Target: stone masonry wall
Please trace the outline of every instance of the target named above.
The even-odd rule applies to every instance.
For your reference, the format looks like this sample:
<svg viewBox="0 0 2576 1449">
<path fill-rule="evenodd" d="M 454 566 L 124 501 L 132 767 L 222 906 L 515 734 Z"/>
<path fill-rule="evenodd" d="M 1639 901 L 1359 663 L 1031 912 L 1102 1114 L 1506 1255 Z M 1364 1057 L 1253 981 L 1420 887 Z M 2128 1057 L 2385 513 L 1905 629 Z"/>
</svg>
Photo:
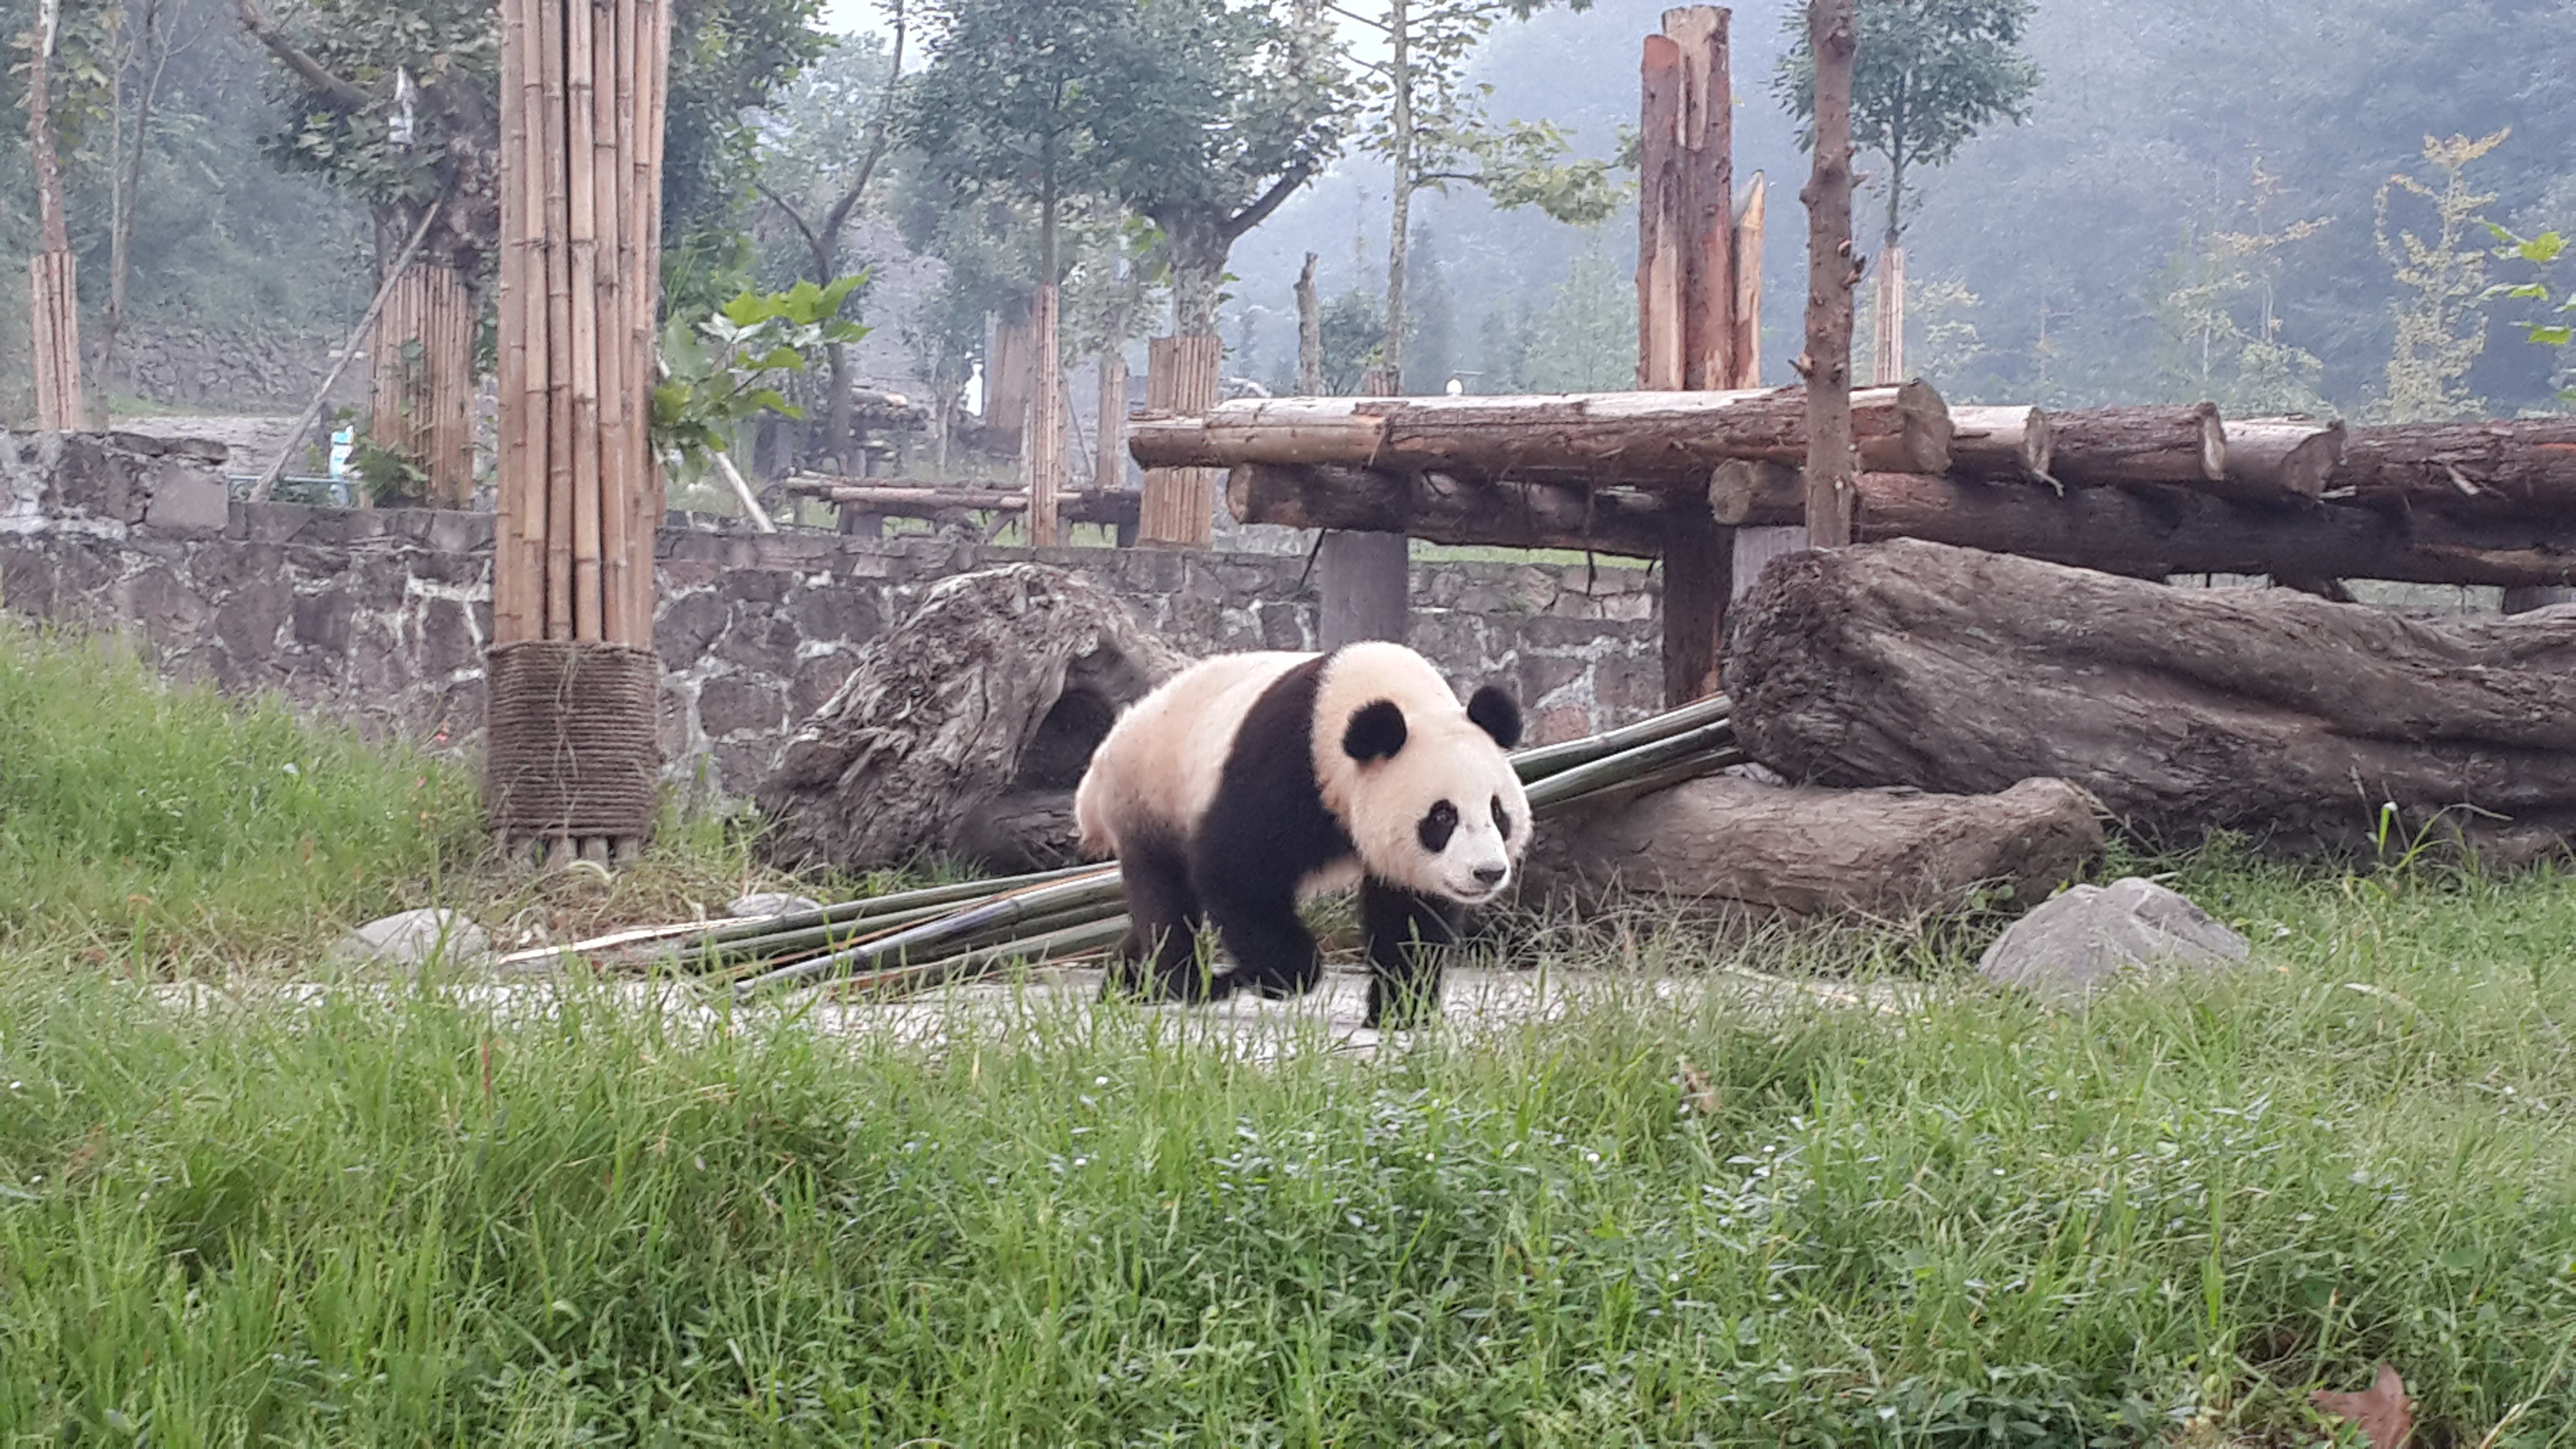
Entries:
<svg viewBox="0 0 2576 1449">
<path fill-rule="evenodd" d="M 489 633 L 490 515 L 409 510 L 345 511 L 226 501 L 219 448 L 126 435 L 0 433 L 0 607 L 34 618 L 119 630 L 151 649 L 169 673 L 240 694 L 273 691 L 315 714 L 352 721 L 368 733 L 469 750 L 482 729 L 482 653 Z M 748 795 L 799 720 L 835 692 L 867 642 L 909 614 L 920 592 L 940 577 L 1030 557 L 1088 572 L 1128 602 L 1142 621 L 1188 652 L 1315 646 L 1316 596 L 1302 555 L 1099 549 L 993 550 L 956 537 L 907 536 L 881 542 L 805 530 L 760 537 L 681 521 L 659 533 L 656 645 L 663 663 L 662 743 L 673 780 L 724 797 Z M 1428 562 L 1415 566 L 1413 643 L 1462 685 L 1496 679 L 1516 689 L 1540 741 L 1568 738 L 1639 718 L 1660 705 L 1658 594 L 1638 569 Z"/>
</svg>

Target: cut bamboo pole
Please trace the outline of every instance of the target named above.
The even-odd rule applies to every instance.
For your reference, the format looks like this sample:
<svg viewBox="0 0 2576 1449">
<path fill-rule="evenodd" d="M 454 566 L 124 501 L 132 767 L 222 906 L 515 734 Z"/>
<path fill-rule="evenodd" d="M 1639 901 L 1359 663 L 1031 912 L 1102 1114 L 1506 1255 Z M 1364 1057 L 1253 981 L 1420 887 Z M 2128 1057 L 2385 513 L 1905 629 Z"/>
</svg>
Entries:
<svg viewBox="0 0 2576 1449">
<path fill-rule="evenodd" d="M 538 5 L 542 102 L 537 128 L 542 133 L 539 163 L 544 189 L 539 225 L 546 240 L 546 303 L 548 448 L 543 462 L 548 516 L 546 639 L 567 640 L 576 638 L 575 572 L 576 542 L 571 456 L 573 452 L 571 326 L 571 253 L 569 243 L 569 185 L 567 155 L 565 5 L 551 0 L 531 0 Z"/>
<path fill-rule="evenodd" d="M 628 179 L 617 115 L 621 46 L 620 7 L 613 3 L 593 6 L 590 101 L 591 145 L 583 160 L 589 172 L 596 296 L 596 396 L 600 490 L 602 638 L 614 644 L 640 643 L 632 617 L 629 538 L 633 521 L 626 439 L 636 395 L 627 361 L 630 331 L 623 312 L 626 297 L 623 264 L 631 258 L 621 250 L 623 193 Z"/>
<path fill-rule="evenodd" d="M 597 254 L 594 15 L 599 7 L 578 1 L 566 5 L 565 166 L 568 267 L 571 444 L 568 466 L 573 498 L 574 538 L 574 639 L 585 642 L 604 641 L 603 540 L 603 479 L 600 466 L 600 283 Z"/>
<path fill-rule="evenodd" d="M 1039 382 L 1023 435 L 1024 484 L 1029 495 L 1028 530 L 1032 547 L 1057 547 L 1062 542 L 1057 499 L 1063 487 L 1066 461 L 1064 399 L 1059 382 L 1059 289 L 1051 279 L 1039 284 L 1032 343 L 1039 362 Z"/>
</svg>

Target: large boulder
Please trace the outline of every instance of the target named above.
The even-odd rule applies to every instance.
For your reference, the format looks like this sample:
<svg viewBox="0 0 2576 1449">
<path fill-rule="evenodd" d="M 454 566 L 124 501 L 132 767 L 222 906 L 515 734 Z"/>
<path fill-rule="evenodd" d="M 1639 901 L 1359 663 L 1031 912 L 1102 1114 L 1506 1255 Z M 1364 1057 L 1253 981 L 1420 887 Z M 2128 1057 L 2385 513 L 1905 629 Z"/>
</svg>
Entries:
<svg viewBox="0 0 2576 1449">
<path fill-rule="evenodd" d="M 2242 963 L 2251 949 L 2245 938 L 2172 889 L 2141 877 L 2125 877 L 2106 887 L 2077 885 L 2014 923 L 1985 953 L 1978 969 L 1988 980 L 2024 989 L 2053 1006 L 2080 1006 L 2123 972 L 2159 967 L 2198 969 Z"/>
</svg>

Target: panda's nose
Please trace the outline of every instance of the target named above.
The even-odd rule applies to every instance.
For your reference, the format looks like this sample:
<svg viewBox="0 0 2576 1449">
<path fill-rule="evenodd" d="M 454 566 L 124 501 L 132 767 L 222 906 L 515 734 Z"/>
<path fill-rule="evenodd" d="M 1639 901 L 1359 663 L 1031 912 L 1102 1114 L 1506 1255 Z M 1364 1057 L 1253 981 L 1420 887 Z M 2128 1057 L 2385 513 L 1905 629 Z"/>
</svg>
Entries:
<svg viewBox="0 0 2576 1449">
<path fill-rule="evenodd" d="M 1492 887 L 1502 882 L 1508 872 L 1506 867 L 1496 866 L 1476 868 L 1473 873 L 1476 880 L 1482 885 Z"/>
</svg>

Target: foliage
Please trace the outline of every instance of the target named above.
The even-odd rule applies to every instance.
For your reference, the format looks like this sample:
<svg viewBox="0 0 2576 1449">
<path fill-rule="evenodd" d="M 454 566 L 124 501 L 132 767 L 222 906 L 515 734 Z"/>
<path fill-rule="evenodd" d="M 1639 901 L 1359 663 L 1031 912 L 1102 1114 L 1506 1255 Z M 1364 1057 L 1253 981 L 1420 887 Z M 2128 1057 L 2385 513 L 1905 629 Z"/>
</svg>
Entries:
<svg viewBox="0 0 2576 1449">
<path fill-rule="evenodd" d="M 1317 311 L 1325 387 L 1336 396 L 1358 393 L 1366 373 L 1381 366 L 1384 331 L 1383 299 L 1366 289 L 1354 289 L 1324 301 Z"/>
<path fill-rule="evenodd" d="M 2437 179 L 2431 182 L 2399 172 L 2380 187 L 2375 204 L 2374 240 L 2402 292 L 2394 304 L 2395 341 L 2375 413 L 2384 420 L 2399 422 L 2440 420 L 2477 414 L 2485 404 L 2458 385 L 2486 345 L 2486 250 L 2470 243 L 2472 230 L 2482 227 L 2481 210 L 2496 199 L 2496 193 L 2472 191 L 2466 170 L 2509 136 L 2509 127 L 2474 140 L 2464 135 L 2423 139 L 2422 157 Z M 2428 238 L 2404 229 L 2390 234 L 2392 202 L 2400 192 L 2430 206 L 2434 226 Z"/>
<path fill-rule="evenodd" d="M 866 274 L 852 274 L 823 287 L 805 279 L 774 293 L 742 292 L 711 314 L 694 320 L 676 316 L 663 324 L 660 351 L 667 373 L 653 393 L 653 436 L 656 449 L 691 469 L 704 466 L 711 454 L 728 451 L 734 428 L 765 411 L 800 419 L 804 413 L 780 390 L 785 378 L 808 374 L 826 347 L 859 341 L 870 329 L 840 317 L 847 298 L 866 283 Z"/>
<path fill-rule="evenodd" d="M 935 38 L 935 59 L 906 98 L 901 111 L 902 133 L 929 166 L 966 201 L 992 195 L 1051 207 L 1064 196 L 1102 190 L 1108 160 L 1099 141 L 1115 92 L 1113 77 L 1121 55 L 1139 40 L 1129 8 L 1065 0 L 927 0 L 922 20 Z"/>
<path fill-rule="evenodd" d="M 910 1034 L 583 981 L 506 994 L 436 981 L 292 997 L 180 1001 L 46 962 L 0 966 L 0 1264 L 10 1348 L 0 1359 L 0 1432 L 31 1442 L 623 1442 L 2004 1445 L 2316 1443 L 2330 1435 L 2304 1398 L 2401 1367 L 2429 1443 L 2563 1444 L 2576 1402 L 2564 1350 L 2576 1311 L 2576 1149 L 2563 1025 L 2576 1010 L 2576 889 L 2565 876 L 2299 875 L 2202 858 L 2176 883 L 2258 941 L 2250 970 L 2124 987 L 2074 1021 L 1970 988 L 1970 950 L 1884 932 L 1726 945 L 1664 923 L 1516 936 L 1555 1011 L 1523 1025 L 1491 1020 L 1360 1058 L 1299 1024 L 1254 1050 L 1167 1013 L 1059 1014 L 1042 1000 L 929 1013 Z M 1786 976 L 1932 976 L 1887 1016 L 1717 975 L 1747 967 Z M 1701 973 L 1683 990 L 1655 990 L 1640 972 Z"/>
<path fill-rule="evenodd" d="M 2025 122 L 2040 78 L 2038 67 L 2019 50 L 2036 0 L 1859 0 L 1855 11 L 1856 35 L 1851 126 L 1854 146 L 1884 156 L 1888 166 L 1881 183 L 1888 199 L 1885 233 L 1891 240 L 1903 230 L 1907 172 L 1918 166 L 1938 167 L 1950 161 L 1967 141 L 1997 121 Z M 1774 92 L 1802 122 L 1813 119 L 1815 62 L 1805 42 L 1803 9 L 1793 8 L 1785 22 L 1798 38 L 1774 77 Z"/>
<path fill-rule="evenodd" d="M 1524 18 L 1547 6 L 1548 0 L 1389 0 L 1378 14 L 1342 12 L 1390 43 L 1399 28 L 1406 38 L 1406 72 L 1400 77 L 1389 59 L 1362 59 L 1362 149 L 1399 167 L 1399 184 L 1415 189 L 1461 183 L 1479 187 L 1500 207 L 1532 206 L 1569 225 L 1592 225 L 1606 218 L 1623 196 L 1610 179 L 1611 162 L 1572 156 L 1570 139 L 1562 128 L 1545 121 L 1493 122 L 1483 108 L 1492 88 L 1468 79 L 1469 62 L 1497 24 L 1507 17 Z M 1568 9 L 1587 10 L 1591 0 L 1569 0 Z M 1408 125 L 1398 126 L 1399 90 Z"/>
<path fill-rule="evenodd" d="M 2546 231 L 2528 238 L 2520 237 L 2504 227 L 2489 224 L 2498 244 L 2494 254 L 2498 259 L 2546 269 L 2566 251 L 2567 241 L 2559 231 Z M 2527 340 L 2536 345 L 2563 351 L 2576 345 L 2576 325 L 2550 320 L 2521 322 Z M 2553 293 L 2543 280 L 2493 286 L 2487 291 L 2488 300 L 2505 299 L 2550 303 Z M 2561 317 L 2576 313 L 2576 293 L 2572 293 L 2548 311 L 2548 316 Z M 2561 401 L 2576 401 L 2576 387 L 2560 393 Z"/>
<path fill-rule="evenodd" d="M 1637 344 L 1633 295 L 1615 263 L 1605 254 L 1597 231 L 1532 320 L 1530 347 L 1524 365 L 1528 387 L 1537 392 L 1586 392 L 1628 387 L 1635 374 Z"/>
<path fill-rule="evenodd" d="M 2315 218 L 2275 224 L 2270 214 L 2279 200 L 2280 181 L 2256 157 L 2251 164 L 2250 231 L 2234 231 L 2213 223 L 2179 253 L 2163 282 L 2156 308 L 2166 346 L 2163 395 L 2170 401 L 2213 400 L 2229 415 L 2327 414 L 2333 411 L 2316 389 L 2324 366 L 2314 354 L 2284 342 L 2276 295 L 2287 266 L 2282 253 L 2327 229 L 2327 219 Z M 2251 326 L 2239 319 L 2251 306 Z"/>
<path fill-rule="evenodd" d="M 305 941 L 415 899 L 444 869 L 472 861 L 480 841 L 473 781 L 456 766 L 364 743 L 353 732 L 301 725 L 275 700 L 244 707 L 218 698 L 208 687 L 165 688 L 148 665 L 122 646 L 0 621 L 0 952 L 51 942 L 153 974 L 199 956 L 234 958 L 281 941 Z"/>
</svg>

